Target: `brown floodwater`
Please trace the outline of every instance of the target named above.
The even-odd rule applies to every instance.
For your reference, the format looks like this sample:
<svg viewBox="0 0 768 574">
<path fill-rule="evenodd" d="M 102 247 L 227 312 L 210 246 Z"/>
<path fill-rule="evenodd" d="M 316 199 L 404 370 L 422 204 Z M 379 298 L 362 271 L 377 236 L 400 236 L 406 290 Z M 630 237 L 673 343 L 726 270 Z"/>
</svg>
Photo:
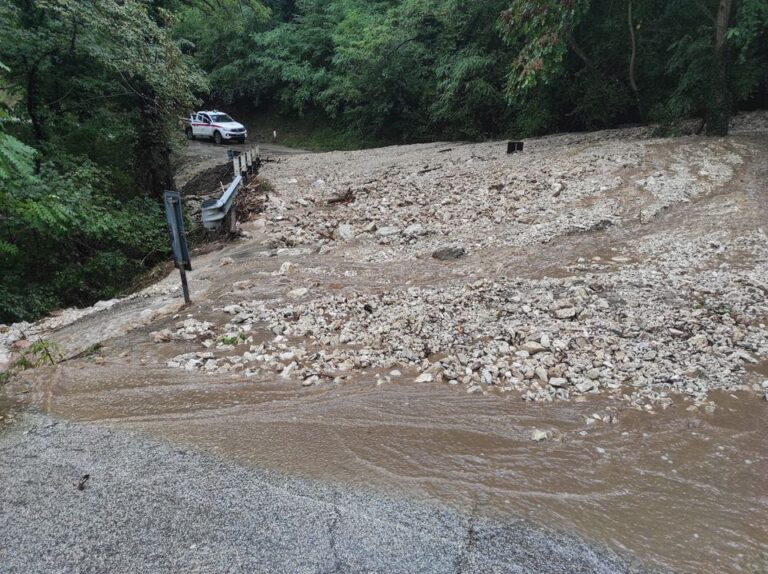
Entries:
<svg viewBox="0 0 768 574">
<path fill-rule="evenodd" d="M 26 400 L 58 416 L 136 430 L 229 457 L 246 464 L 333 481 L 349 483 L 440 501 L 465 511 L 496 517 L 520 516 L 634 553 L 641 559 L 690 573 L 766 572 L 768 556 L 768 403 L 746 393 L 714 395 L 719 406 L 713 414 L 686 411 L 685 405 L 653 413 L 628 410 L 620 403 L 606 399 L 531 405 L 512 395 L 467 395 L 461 387 L 411 383 L 412 379 L 380 385 L 362 380 L 350 384 L 304 389 L 289 381 L 281 385 L 231 378 L 218 378 L 149 366 L 142 370 L 114 364 L 60 367 L 37 380 Z M 584 422 L 595 413 L 614 415 L 617 423 Z M 530 440 L 535 429 L 551 432 L 551 439 L 540 442 Z"/>
<path fill-rule="evenodd" d="M 11 405 L 9 401 L 0 395 L 0 431 L 8 424 L 10 416 L 11 410 Z"/>
</svg>

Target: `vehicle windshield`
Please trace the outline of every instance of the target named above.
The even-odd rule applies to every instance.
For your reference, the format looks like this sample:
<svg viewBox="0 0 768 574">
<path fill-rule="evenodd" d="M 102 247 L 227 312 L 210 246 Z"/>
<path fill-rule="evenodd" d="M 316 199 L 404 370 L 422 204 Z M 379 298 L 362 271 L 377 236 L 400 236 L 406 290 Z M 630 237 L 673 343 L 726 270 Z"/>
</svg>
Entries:
<svg viewBox="0 0 768 574">
<path fill-rule="evenodd" d="M 211 118 L 213 122 L 234 122 L 234 121 L 231 117 L 226 114 L 211 114 Z"/>
</svg>

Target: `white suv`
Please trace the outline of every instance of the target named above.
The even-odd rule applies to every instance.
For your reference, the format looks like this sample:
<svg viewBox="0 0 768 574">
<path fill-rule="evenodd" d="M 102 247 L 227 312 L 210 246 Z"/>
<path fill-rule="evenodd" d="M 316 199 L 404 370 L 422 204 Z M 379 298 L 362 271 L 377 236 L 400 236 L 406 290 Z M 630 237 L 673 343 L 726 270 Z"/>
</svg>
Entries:
<svg viewBox="0 0 768 574">
<path fill-rule="evenodd" d="M 247 136 L 247 131 L 244 125 L 234 121 L 228 114 L 213 110 L 215 111 L 202 111 L 191 114 L 186 123 L 185 132 L 188 139 L 204 138 L 211 139 L 218 145 L 225 141 L 235 141 L 240 143 L 244 142 Z"/>
</svg>

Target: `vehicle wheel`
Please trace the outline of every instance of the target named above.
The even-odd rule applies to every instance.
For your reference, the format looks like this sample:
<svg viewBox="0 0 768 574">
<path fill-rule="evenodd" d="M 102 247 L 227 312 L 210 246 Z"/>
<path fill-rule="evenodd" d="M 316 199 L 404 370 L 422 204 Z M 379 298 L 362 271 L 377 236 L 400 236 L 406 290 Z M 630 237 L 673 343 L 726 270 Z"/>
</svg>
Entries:
<svg viewBox="0 0 768 574">
<path fill-rule="evenodd" d="M 195 138 L 193 131 L 191 127 L 187 127 L 185 130 L 185 134 L 187 139 L 190 140 L 194 140 Z"/>
<path fill-rule="evenodd" d="M 214 143 L 218 145 L 220 145 L 222 142 L 222 137 L 219 131 L 215 131 L 217 132 L 214 132 Z"/>
</svg>

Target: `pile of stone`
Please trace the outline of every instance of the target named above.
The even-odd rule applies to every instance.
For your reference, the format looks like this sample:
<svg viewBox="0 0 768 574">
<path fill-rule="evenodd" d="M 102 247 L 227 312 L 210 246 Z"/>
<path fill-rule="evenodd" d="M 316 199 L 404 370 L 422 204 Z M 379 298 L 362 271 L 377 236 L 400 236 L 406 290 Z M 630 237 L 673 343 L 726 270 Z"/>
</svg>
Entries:
<svg viewBox="0 0 768 574">
<path fill-rule="evenodd" d="M 717 188 L 730 178 L 742 162 L 737 145 L 724 142 L 690 143 L 674 148 L 664 169 L 644 164 L 650 146 L 663 144 L 663 140 L 642 140 L 642 130 L 624 130 L 598 136 L 559 136 L 529 143 L 523 155 L 507 156 L 499 143 L 452 147 L 440 144 L 378 150 L 376 155 L 365 152 L 294 157 L 288 162 L 268 166 L 265 172 L 275 186 L 267 207 L 266 223 L 270 242 L 279 245 L 309 244 L 349 250 L 349 242 L 361 245 L 361 261 L 413 258 L 419 252 L 431 252 L 446 244 L 461 244 L 469 251 L 498 246 L 531 246 L 570 234 L 602 229 L 630 220 L 648 220 L 670 206 L 696 198 Z"/>
<path fill-rule="evenodd" d="M 232 297 L 243 299 L 221 310 L 231 318 L 213 335 L 201 341 L 206 349 L 173 358 L 171 366 L 214 373 L 233 372 L 267 380 L 281 379 L 313 385 L 352 379 L 383 383 L 398 378 L 463 386 L 468 393 L 514 392 L 531 401 L 563 400 L 599 393 L 611 394 L 640 408 L 666 407 L 682 396 L 696 406 L 711 407 L 709 391 L 745 389 L 746 371 L 762 365 L 767 356 L 768 239 L 762 229 L 731 230 L 711 225 L 712 215 L 739 218 L 743 207 L 731 199 L 687 216 L 701 218 L 701 225 L 649 227 L 627 239 L 623 249 L 561 262 L 562 277 L 509 278 L 515 274 L 482 270 L 483 249 L 516 248 L 534 254 L 538 246 L 566 236 L 632 225 L 641 229 L 657 220 L 671 207 L 697 200 L 728 185 L 751 151 L 732 140 L 651 140 L 644 129 L 556 136 L 528 142 L 525 153 L 507 156 L 499 143 L 468 145 L 431 144 L 362 152 L 299 156 L 264 169 L 274 187 L 259 229 L 271 245 L 309 248 L 316 257 L 341 253 L 345 260 L 363 267 L 372 262 L 409 266 L 424 255 L 462 267 L 450 278 L 416 287 L 397 287 L 371 292 L 351 268 L 344 272 L 348 288 L 340 295 L 296 284 L 312 270 L 285 260 L 273 275 L 284 276 L 287 287 L 276 299 L 251 301 L 244 281 L 236 283 Z M 253 332 L 272 334 L 265 343 L 253 344 Z M 737 256 L 750 265 L 733 265 Z"/>
<path fill-rule="evenodd" d="M 414 380 L 463 385 L 471 393 L 495 388 L 501 391 L 518 391 L 526 400 L 549 401 L 605 391 L 638 406 L 672 404 L 672 395 L 684 395 L 697 404 L 707 404 L 710 389 L 743 389 L 744 369 L 768 354 L 768 332 L 762 320 L 768 313 L 762 286 L 715 273 L 701 275 L 698 287 L 683 278 L 628 268 L 614 274 L 588 275 L 582 278 L 530 280 L 480 280 L 470 284 L 442 287 L 397 289 L 376 296 L 364 291 L 275 304 L 248 300 L 223 309 L 234 317 L 222 329 L 241 344 L 223 348 L 228 357 L 192 353 L 173 359 L 168 365 L 216 373 L 242 371 L 251 376 L 279 376 L 306 384 L 339 381 L 361 373 L 380 379 L 383 372 L 407 370 L 415 373 Z M 267 328 L 275 335 L 274 340 L 257 346 L 246 343 L 252 330 Z"/>
</svg>

